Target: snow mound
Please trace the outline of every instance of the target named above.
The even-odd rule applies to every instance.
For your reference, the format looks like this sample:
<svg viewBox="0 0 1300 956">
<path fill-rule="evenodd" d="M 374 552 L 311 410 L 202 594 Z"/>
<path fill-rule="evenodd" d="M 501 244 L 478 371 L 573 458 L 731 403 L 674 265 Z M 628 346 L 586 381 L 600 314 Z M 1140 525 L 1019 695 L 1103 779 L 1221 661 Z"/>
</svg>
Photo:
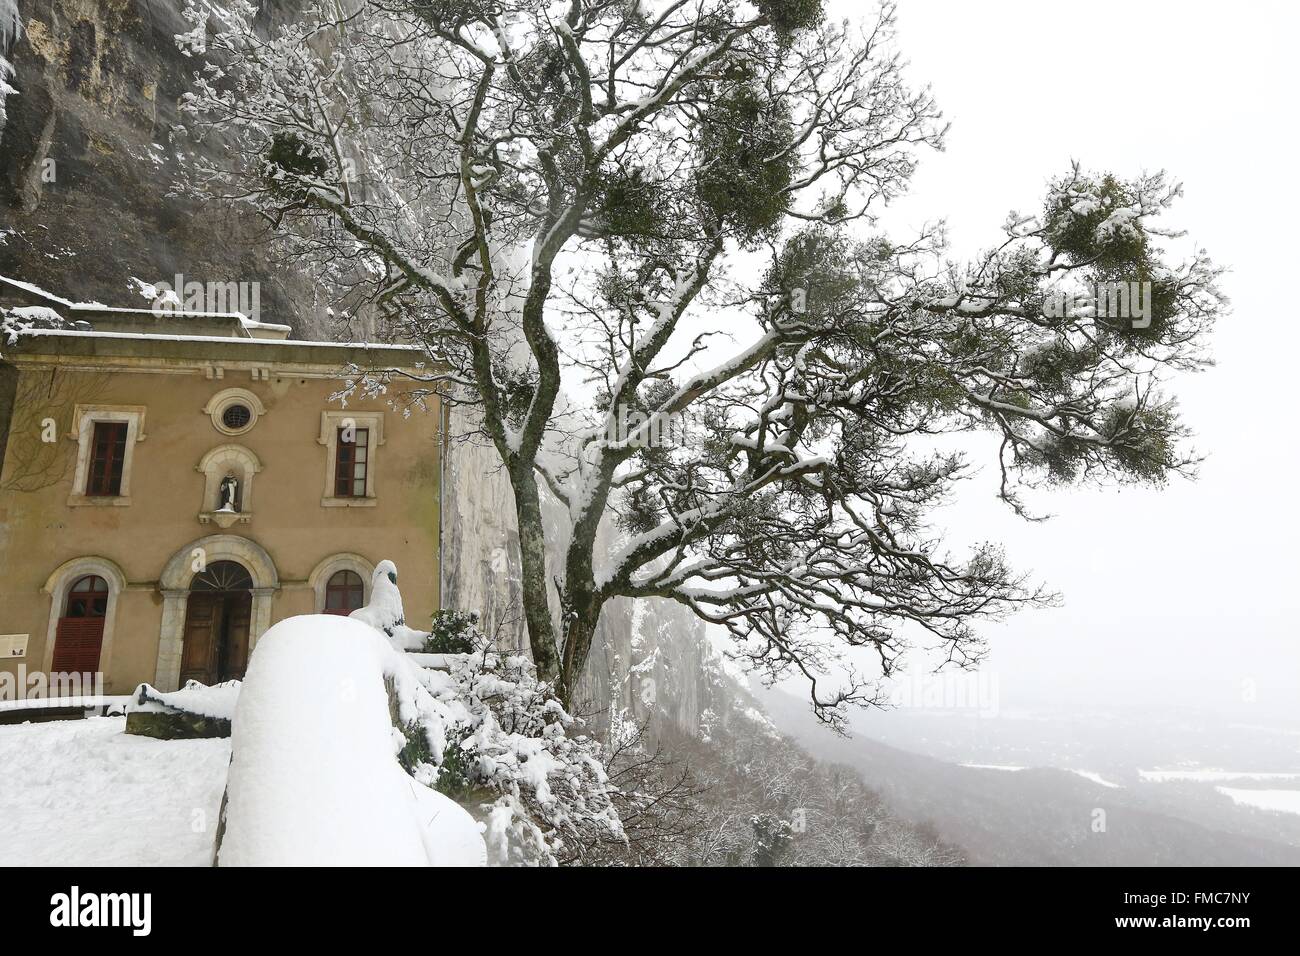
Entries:
<svg viewBox="0 0 1300 956">
<path fill-rule="evenodd" d="M 48 323 L 50 327 L 60 327 L 64 322 L 63 317 L 54 309 L 44 306 L 20 306 L 8 308 L 6 312 L 20 320 L 35 323 Z"/>
<path fill-rule="evenodd" d="M 224 836 L 219 849 L 218 865 L 485 865 L 486 848 L 473 817 L 458 804 L 406 775 L 395 758 L 403 737 L 394 726 L 386 680 L 395 688 L 400 719 L 419 693 L 418 670 L 378 632 L 361 621 L 330 615 L 303 615 L 278 622 L 260 638 L 253 653 L 234 714 Z"/>
<path fill-rule="evenodd" d="M 393 645 L 400 649 L 408 651 L 421 651 L 430 632 L 422 632 L 411 628 L 403 623 L 392 627 L 392 632 L 389 636 Z"/>
<path fill-rule="evenodd" d="M 20 336 L 40 330 L 64 331 L 88 327 L 85 322 L 79 323 L 66 320 L 54 309 L 44 306 L 20 306 L 16 307 L 0 307 L 0 340 L 6 345 L 15 345 Z M 22 284 L 8 280 L 12 285 L 21 286 Z"/>
</svg>

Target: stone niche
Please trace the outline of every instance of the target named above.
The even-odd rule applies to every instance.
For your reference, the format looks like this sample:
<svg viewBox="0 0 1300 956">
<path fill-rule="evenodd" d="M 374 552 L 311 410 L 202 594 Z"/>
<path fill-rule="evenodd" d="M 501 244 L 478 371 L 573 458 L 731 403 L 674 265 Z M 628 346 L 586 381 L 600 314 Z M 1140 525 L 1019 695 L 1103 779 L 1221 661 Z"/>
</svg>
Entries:
<svg viewBox="0 0 1300 956">
<path fill-rule="evenodd" d="M 253 514 L 253 492 L 254 478 L 262 467 L 256 455 L 245 447 L 235 444 L 226 444 L 215 447 L 206 453 L 196 467 L 204 477 L 204 488 L 198 516 L 200 524 L 215 524 L 225 530 L 234 524 L 251 522 Z M 235 491 L 233 508 L 227 501 L 227 478 L 233 478 Z"/>
</svg>

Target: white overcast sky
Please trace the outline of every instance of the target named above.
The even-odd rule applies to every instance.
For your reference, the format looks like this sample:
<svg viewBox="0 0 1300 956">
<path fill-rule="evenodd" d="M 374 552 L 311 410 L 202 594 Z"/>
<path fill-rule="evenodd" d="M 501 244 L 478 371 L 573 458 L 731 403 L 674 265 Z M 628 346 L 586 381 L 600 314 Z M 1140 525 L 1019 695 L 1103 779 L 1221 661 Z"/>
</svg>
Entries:
<svg viewBox="0 0 1300 956">
<path fill-rule="evenodd" d="M 899 40 L 913 83 L 929 83 L 952 126 L 946 152 L 926 156 L 910 190 L 883 218 L 890 231 L 902 234 L 932 219 L 946 218 L 955 254 L 966 255 L 993 240 L 1009 209 L 1037 210 L 1047 179 L 1065 172 L 1071 159 L 1124 176 L 1164 168 L 1185 185 L 1185 196 L 1169 219 L 1232 271 L 1224 283 L 1234 308 L 1211 339 L 1217 368 L 1177 380 L 1175 388 L 1199 449 L 1209 454 L 1198 482 L 1175 481 L 1163 489 L 1081 490 L 1031 496 L 1029 503 L 1056 516 L 1043 525 L 1020 522 L 993 499 L 997 478 L 990 447 L 980 474 L 938 518 L 955 543 L 983 540 L 1003 541 L 1012 561 L 1065 595 L 1063 609 L 1028 612 L 986 629 L 992 639 L 991 667 L 1006 705 L 1049 697 L 1079 714 L 1094 704 L 1132 702 L 1163 708 L 1174 704 L 1239 709 L 1245 687 L 1256 687 L 1258 715 L 1300 717 L 1300 633 L 1293 612 L 1300 583 L 1296 392 L 1300 384 L 1300 336 L 1295 298 L 1297 122 L 1297 7 L 1283 2 L 1192 3 L 1151 0 L 1095 0 L 1072 4 L 1007 0 L 901 0 Z M 835 15 L 858 15 L 864 3 L 831 2 Z"/>
</svg>

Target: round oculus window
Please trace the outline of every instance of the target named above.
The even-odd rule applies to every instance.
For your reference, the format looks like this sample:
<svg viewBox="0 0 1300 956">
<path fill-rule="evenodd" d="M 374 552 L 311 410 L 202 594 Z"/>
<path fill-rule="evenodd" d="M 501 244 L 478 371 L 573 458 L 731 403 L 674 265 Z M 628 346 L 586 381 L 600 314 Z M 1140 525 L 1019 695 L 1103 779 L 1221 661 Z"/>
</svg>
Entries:
<svg viewBox="0 0 1300 956">
<path fill-rule="evenodd" d="M 233 403 L 224 408 L 221 414 L 222 424 L 231 431 L 240 431 L 249 426 L 253 419 L 253 413 L 247 406 L 241 403 Z"/>
<path fill-rule="evenodd" d="M 232 436 L 243 434 L 253 428 L 265 411 L 263 404 L 254 393 L 242 388 L 230 388 L 219 392 L 210 399 L 202 410 L 210 416 L 213 427 L 219 432 Z"/>
</svg>

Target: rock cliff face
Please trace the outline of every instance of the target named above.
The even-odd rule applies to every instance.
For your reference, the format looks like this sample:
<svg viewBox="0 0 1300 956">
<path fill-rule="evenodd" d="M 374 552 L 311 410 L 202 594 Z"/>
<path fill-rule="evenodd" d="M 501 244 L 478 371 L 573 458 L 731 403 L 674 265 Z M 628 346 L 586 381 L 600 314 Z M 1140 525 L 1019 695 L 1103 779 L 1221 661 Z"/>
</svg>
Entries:
<svg viewBox="0 0 1300 956">
<path fill-rule="evenodd" d="M 178 158 L 194 145 L 174 129 L 179 120 L 177 104 L 198 64 L 178 49 L 173 37 L 189 28 L 181 14 L 185 0 L 0 0 L 0 92 L 7 62 L 9 93 L 0 116 L 0 273 L 19 276 L 72 299 L 132 305 L 128 279 L 171 283 L 177 273 L 197 282 L 259 282 L 262 318 L 291 325 L 296 332 L 320 335 L 324 314 L 312 282 L 267 262 L 260 225 L 246 216 L 167 195 L 183 172 Z M 264 0 L 267 21 L 292 15 L 299 7 L 297 0 Z M 208 158 L 219 158 L 222 146 L 214 141 L 201 149 Z"/>
<path fill-rule="evenodd" d="M 616 600 L 606 606 L 576 696 L 578 710 L 602 723 L 611 712 L 648 725 L 652 735 L 669 727 L 693 735 L 708 731 L 712 721 L 725 721 L 749 696 L 727 672 L 707 639 L 705 625 L 687 610 L 667 600 Z M 525 650 L 528 643 L 520 607 L 521 596 L 518 540 L 511 489 L 493 448 L 465 436 L 470 429 L 466 419 L 453 414 L 451 433 L 454 437 L 447 457 L 442 560 L 445 605 L 480 612 L 485 631 L 496 636 L 504 645 Z M 553 501 L 545 509 L 550 561 L 561 569 L 568 532 L 566 511 Z M 608 555 L 618 543 L 608 524 L 602 526 L 597 548 Z"/>
</svg>

